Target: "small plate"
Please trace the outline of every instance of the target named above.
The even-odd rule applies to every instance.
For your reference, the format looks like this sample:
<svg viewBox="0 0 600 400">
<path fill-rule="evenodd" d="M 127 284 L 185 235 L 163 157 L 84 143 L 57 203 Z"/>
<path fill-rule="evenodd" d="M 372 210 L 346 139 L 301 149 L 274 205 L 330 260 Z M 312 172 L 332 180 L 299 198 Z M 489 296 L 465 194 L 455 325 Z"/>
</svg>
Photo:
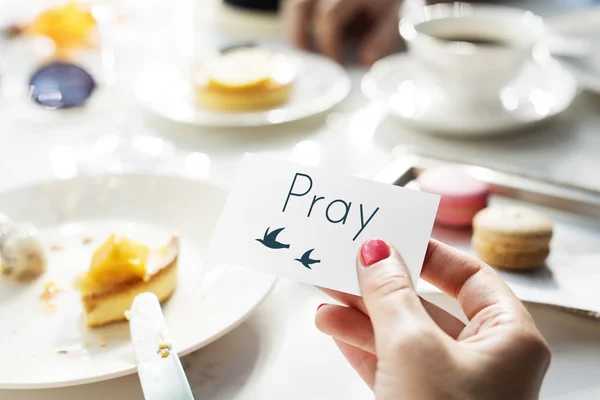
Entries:
<svg viewBox="0 0 600 400">
<path fill-rule="evenodd" d="M 235 267 L 207 265 L 207 247 L 227 195 L 225 191 L 210 184 L 177 178 L 142 175 L 81 177 L 70 180 L 47 183 L 0 193 L 0 210 L 16 220 L 27 220 L 37 225 L 45 242 L 56 249 L 48 252 L 49 262 L 47 271 L 33 282 L 18 284 L 0 276 L 0 351 L 5 362 L 0 363 L 0 389 L 31 389 L 69 386 L 114 378 L 135 372 L 136 366 L 127 322 L 117 323 L 93 329 L 86 327 L 78 294 L 72 287 L 73 279 L 88 267 L 92 251 L 112 232 L 117 231 L 154 246 L 164 245 L 174 231 L 181 233 L 181 248 L 178 266 L 179 282 L 172 298 L 163 305 L 163 311 L 174 345 L 183 356 L 215 340 L 240 324 L 270 291 L 275 281 L 274 277 Z M 47 282 L 52 282 L 63 291 L 47 302 L 40 298 Z"/>
<path fill-rule="evenodd" d="M 544 60 L 528 63 L 518 77 L 499 93 L 498 98 L 468 106 L 459 105 L 449 94 L 431 82 L 416 61 L 404 53 L 389 56 L 377 62 L 363 78 L 362 89 L 366 96 L 373 100 L 385 101 L 391 114 L 396 116 L 409 125 L 435 133 L 457 136 L 484 136 L 514 130 L 523 126 L 545 120 L 562 112 L 570 105 L 577 93 L 577 84 L 575 78 L 555 61 L 548 57 L 537 57 Z"/>
<path fill-rule="evenodd" d="M 600 5 L 592 8 L 586 8 L 585 10 L 567 14 L 547 20 L 549 27 L 557 34 L 563 37 L 578 40 L 600 44 Z M 600 54 L 594 54 L 589 57 L 556 57 L 567 69 L 573 73 L 583 88 L 600 93 Z"/>
<path fill-rule="evenodd" d="M 347 95 L 351 87 L 350 79 L 342 67 L 328 59 L 316 54 L 296 52 L 291 54 L 299 64 L 299 74 L 290 101 L 280 107 L 263 111 L 241 112 L 221 112 L 202 109 L 194 103 L 194 88 L 190 79 L 174 66 L 169 64 L 151 64 L 142 70 L 137 80 L 136 91 L 137 97 L 148 110 L 163 117 L 177 122 L 216 127 L 250 127 L 285 123 L 315 115 L 328 110 L 343 100 Z"/>
</svg>

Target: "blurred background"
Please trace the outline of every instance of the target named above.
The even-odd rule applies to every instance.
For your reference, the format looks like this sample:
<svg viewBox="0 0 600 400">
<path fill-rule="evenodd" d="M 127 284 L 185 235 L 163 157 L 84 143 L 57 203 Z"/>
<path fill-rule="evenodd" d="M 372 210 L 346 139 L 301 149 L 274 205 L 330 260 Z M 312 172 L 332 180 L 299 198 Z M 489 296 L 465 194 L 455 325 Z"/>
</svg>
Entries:
<svg viewBox="0 0 600 400">
<path fill-rule="evenodd" d="M 198 65 L 210 55 L 230 45 L 251 42 L 296 52 L 281 5 L 277 0 L 108 0 L 104 1 L 0 0 L 0 190 L 6 191 L 38 182 L 65 180 L 82 175 L 141 173 L 174 176 L 210 182 L 226 189 L 232 185 L 237 164 L 246 151 L 323 168 L 335 173 L 371 177 L 397 155 L 413 149 L 428 155 L 530 176 L 596 195 L 600 192 L 600 8 L 600 0 L 533 0 L 484 2 L 518 7 L 540 15 L 548 26 L 548 38 L 559 38 L 555 58 L 544 52 L 558 75 L 530 72 L 531 82 L 538 77 L 560 104 L 553 115 L 540 110 L 534 119 L 513 118 L 498 132 L 487 124 L 506 122 L 508 117 L 482 114 L 478 127 L 463 135 L 420 128 L 393 114 L 383 96 L 375 95 L 368 87 L 399 88 L 377 81 L 376 67 L 358 60 L 355 41 L 343 41 L 341 67 L 315 52 L 303 53 L 306 91 L 282 108 L 239 115 L 206 112 L 193 104 L 193 75 Z M 315 306 L 324 298 L 316 289 L 284 281 L 247 323 L 213 344 L 183 360 L 194 389 L 208 399 L 294 398 L 301 399 L 367 398 L 370 393 L 312 324 Z M 530 308 L 557 353 L 543 390 L 544 399 L 599 399 L 600 347 L 597 322 L 534 305 Z M 47 399 L 106 398 L 122 399 L 141 398 L 138 382 L 132 376 L 108 382 L 36 393 L 0 391 L 0 399 Z M 394 45 L 381 57 L 406 50 L 394 21 Z M 405 0 L 400 17 L 425 5 L 423 0 Z M 410 69 L 403 64 L 394 71 L 400 76 Z M 525 95 L 533 105 L 545 97 Z M 568 54 L 583 47 L 584 56 Z M 444 119 L 431 124 L 444 129 Z M 526 78 L 523 91 L 530 90 Z"/>
</svg>

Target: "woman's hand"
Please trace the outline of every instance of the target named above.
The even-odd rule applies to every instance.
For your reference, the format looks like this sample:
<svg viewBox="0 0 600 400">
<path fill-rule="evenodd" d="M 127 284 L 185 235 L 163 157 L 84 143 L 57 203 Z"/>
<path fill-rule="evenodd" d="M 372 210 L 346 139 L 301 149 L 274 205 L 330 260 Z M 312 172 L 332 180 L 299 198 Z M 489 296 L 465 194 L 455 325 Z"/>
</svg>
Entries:
<svg viewBox="0 0 600 400">
<path fill-rule="evenodd" d="M 315 49 L 340 62 L 342 61 L 344 43 L 351 39 L 357 41 L 357 55 L 361 63 L 368 65 L 385 56 L 395 51 L 401 41 L 398 30 L 400 0 L 284 0 L 283 7 L 283 17 L 288 36 L 294 45 L 302 49 L 311 50 Z"/>
<path fill-rule="evenodd" d="M 379 399 L 537 399 L 542 381 L 550 362 L 550 350 L 525 307 L 491 267 L 434 240 L 429 243 L 421 277 L 457 300 L 469 321 L 466 325 L 440 308 L 418 297 L 408 271 L 397 251 L 381 240 L 371 240 L 364 243 L 356 260 L 359 282 L 363 294 L 362 298 L 325 289 L 322 290 L 347 306 L 326 304 L 319 307 L 316 316 L 316 325 L 323 332 L 331 336 L 347 359 Z"/>
</svg>

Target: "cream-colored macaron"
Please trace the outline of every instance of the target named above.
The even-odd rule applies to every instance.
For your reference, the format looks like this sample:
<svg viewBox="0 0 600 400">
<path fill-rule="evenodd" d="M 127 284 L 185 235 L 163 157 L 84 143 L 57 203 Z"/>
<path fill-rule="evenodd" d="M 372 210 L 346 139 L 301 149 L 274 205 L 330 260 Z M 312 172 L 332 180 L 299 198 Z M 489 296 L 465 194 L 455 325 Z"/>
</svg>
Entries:
<svg viewBox="0 0 600 400">
<path fill-rule="evenodd" d="M 527 270 L 543 265 L 550 252 L 549 244 L 552 237 L 552 223 L 547 217 L 540 213 L 525 207 L 511 206 L 491 206 L 481 211 L 474 217 L 472 245 L 477 255 L 485 262 L 495 267 L 517 270 Z"/>
</svg>

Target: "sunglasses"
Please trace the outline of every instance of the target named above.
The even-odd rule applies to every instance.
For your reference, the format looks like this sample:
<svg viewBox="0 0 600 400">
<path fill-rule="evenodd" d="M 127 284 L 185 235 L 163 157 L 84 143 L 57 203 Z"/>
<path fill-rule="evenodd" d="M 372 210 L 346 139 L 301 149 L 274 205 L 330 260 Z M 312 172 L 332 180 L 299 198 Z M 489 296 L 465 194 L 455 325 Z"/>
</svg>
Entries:
<svg viewBox="0 0 600 400">
<path fill-rule="evenodd" d="M 92 76 L 81 67 L 71 63 L 58 61 L 45 64 L 34 72 L 29 81 L 30 94 L 33 100 L 45 108 L 54 109 L 72 108 L 83 105 L 96 88 L 96 84 Z"/>
</svg>

